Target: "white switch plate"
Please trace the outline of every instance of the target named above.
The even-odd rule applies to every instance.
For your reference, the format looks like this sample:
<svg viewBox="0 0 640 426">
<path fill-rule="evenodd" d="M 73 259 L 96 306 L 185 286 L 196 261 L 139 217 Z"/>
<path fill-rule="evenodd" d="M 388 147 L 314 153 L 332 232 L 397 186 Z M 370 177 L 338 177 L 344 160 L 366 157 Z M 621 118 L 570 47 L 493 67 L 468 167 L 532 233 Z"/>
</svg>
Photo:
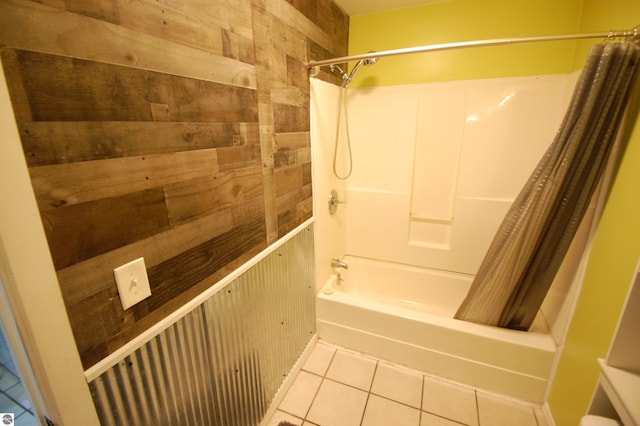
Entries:
<svg viewBox="0 0 640 426">
<path fill-rule="evenodd" d="M 114 269 L 114 274 L 116 281 L 122 305 L 125 310 L 151 295 L 150 287 L 147 275 L 143 256 L 126 264 Z"/>
</svg>

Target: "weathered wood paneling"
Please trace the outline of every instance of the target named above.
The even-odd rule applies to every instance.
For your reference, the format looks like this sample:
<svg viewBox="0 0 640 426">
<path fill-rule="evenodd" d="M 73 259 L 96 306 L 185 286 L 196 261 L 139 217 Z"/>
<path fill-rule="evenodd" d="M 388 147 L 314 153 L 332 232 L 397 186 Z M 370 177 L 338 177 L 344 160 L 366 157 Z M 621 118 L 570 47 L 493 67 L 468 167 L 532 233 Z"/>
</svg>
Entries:
<svg viewBox="0 0 640 426">
<path fill-rule="evenodd" d="M 98 20 L 26 0 L 0 1 L 0 39 L 3 46 L 126 66 L 249 88 L 256 88 L 255 68 L 250 64 L 212 53 L 205 47 L 197 48 L 130 29 L 106 21 Z M 237 10 L 230 3 L 248 5 L 246 0 L 236 2 L 232 0 L 206 2 L 198 0 L 185 2 L 183 7 L 189 8 L 193 16 L 206 16 L 208 20 L 217 17 L 223 20 L 229 14 L 220 3 L 229 3 L 229 11 Z M 235 34 L 244 34 L 250 30 L 251 19 L 244 16 L 239 25 L 227 29 Z M 224 26 L 234 25 L 235 19 L 230 19 Z M 88 0 L 83 3 L 92 3 L 97 0 Z"/>
<path fill-rule="evenodd" d="M 34 189 L 78 349 L 86 368 L 92 365 L 213 284 L 312 215 L 309 84 L 305 62 L 345 54 L 347 49 L 348 17 L 330 0 L 191 0 L 183 3 L 172 0 L 11 0 L 0 2 L 0 52 Z M 145 257 L 153 296 L 123 311 L 112 269 L 140 256 Z"/>
<path fill-rule="evenodd" d="M 300 107 L 282 104 L 273 104 L 274 111 L 275 123 L 274 125 L 276 133 L 297 132 L 310 131 L 310 115 L 309 106 L 307 105 Z"/>
<path fill-rule="evenodd" d="M 34 185 L 34 191 L 41 211 L 53 209 L 68 205 L 83 203 L 165 185 L 217 172 L 219 151 L 214 149 L 190 151 L 117 158 L 101 160 L 34 167 L 30 169 L 31 178 Z"/>
<path fill-rule="evenodd" d="M 157 188 L 132 193 L 117 197 L 104 198 L 91 202 L 82 203 L 41 211 L 42 219 L 56 269 L 61 269 L 76 263 L 163 231 L 169 227 L 163 189 Z"/>
<path fill-rule="evenodd" d="M 262 198 L 263 190 L 262 172 L 260 167 L 237 169 L 233 171 L 185 180 L 166 186 L 165 193 L 170 223 L 174 225 L 219 211 L 232 208 L 240 205 L 255 198 Z"/>
<path fill-rule="evenodd" d="M 121 23 L 119 10 L 117 3 L 110 0 L 100 0 L 89 2 L 82 0 L 64 0 L 64 3 L 66 10 L 90 17 L 117 24 Z"/>
<path fill-rule="evenodd" d="M 22 122 L 20 127 L 21 137 L 27 161 L 30 167 L 58 164 L 66 162 L 79 162 L 95 160 L 195 150 L 200 150 L 258 143 L 258 123 L 166 122 L 137 122 L 133 121 L 121 122 L 104 121 L 100 122 L 90 122 Z M 51 140 L 64 140 L 65 144 L 52 144 Z"/>
<path fill-rule="evenodd" d="M 33 121 L 154 121 L 151 104 L 167 105 L 170 121 L 241 122 L 257 121 L 257 108 L 254 90 L 114 65 L 19 50 L 15 51 L 17 71 L 9 69 L 9 73 L 20 72 Z"/>
</svg>

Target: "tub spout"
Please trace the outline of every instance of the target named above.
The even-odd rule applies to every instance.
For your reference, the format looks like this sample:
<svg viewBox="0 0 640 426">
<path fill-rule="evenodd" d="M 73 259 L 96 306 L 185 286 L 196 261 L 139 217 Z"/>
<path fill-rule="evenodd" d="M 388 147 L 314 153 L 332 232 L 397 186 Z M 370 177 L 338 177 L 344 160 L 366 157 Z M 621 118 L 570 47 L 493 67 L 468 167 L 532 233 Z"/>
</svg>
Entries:
<svg viewBox="0 0 640 426">
<path fill-rule="evenodd" d="M 340 259 L 332 259 L 331 264 L 332 267 L 334 267 L 348 269 L 348 264 L 339 260 Z"/>
</svg>

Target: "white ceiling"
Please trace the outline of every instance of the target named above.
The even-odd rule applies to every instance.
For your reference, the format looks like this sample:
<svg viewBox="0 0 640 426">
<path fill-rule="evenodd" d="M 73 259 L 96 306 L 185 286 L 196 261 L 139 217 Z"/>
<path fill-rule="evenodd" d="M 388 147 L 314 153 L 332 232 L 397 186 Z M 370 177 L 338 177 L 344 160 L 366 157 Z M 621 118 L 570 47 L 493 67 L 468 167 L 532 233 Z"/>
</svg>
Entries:
<svg viewBox="0 0 640 426">
<path fill-rule="evenodd" d="M 349 16 L 353 16 L 373 13 L 416 6 L 429 3 L 432 3 L 443 0 L 335 0 Z"/>
</svg>

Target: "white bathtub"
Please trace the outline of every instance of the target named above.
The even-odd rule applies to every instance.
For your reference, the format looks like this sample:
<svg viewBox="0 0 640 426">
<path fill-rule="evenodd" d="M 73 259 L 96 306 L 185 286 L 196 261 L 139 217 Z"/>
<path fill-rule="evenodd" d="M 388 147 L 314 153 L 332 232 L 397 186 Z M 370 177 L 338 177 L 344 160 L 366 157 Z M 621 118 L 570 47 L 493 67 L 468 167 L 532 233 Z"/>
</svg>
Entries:
<svg viewBox="0 0 640 426">
<path fill-rule="evenodd" d="M 453 319 L 454 314 L 468 291 L 472 276 L 432 270 L 348 256 L 342 259 L 350 267 L 346 270 L 339 267 L 318 293 L 317 304 L 318 332 L 321 339 L 428 373 L 497 393 L 537 403 L 543 403 L 554 357 L 555 344 L 540 314 L 529 333 L 481 325 Z"/>
</svg>

